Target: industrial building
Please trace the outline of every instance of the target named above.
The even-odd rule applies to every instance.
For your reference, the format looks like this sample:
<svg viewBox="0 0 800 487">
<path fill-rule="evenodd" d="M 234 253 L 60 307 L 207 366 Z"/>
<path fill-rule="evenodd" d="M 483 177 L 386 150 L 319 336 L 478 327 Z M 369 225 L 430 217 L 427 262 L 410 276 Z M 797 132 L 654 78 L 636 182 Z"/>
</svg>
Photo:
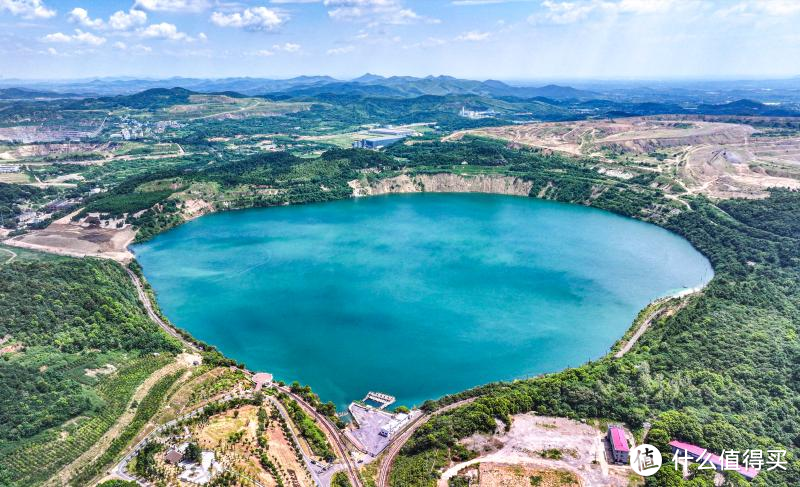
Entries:
<svg viewBox="0 0 800 487">
<path fill-rule="evenodd" d="M 469 110 L 465 108 L 467 107 L 462 107 L 459 113 L 459 116 L 475 120 L 480 119 L 490 118 L 494 118 L 498 113 L 492 109 L 481 111 Z"/>
<path fill-rule="evenodd" d="M 394 418 L 387 423 L 381 427 L 379 434 L 384 437 L 390 437 L 402 428 L 410 419 L 410 415 L 403 413 L 399 413 L 394 416 Z"/>
<path fill-rule="evenodd" d="M 732 471 L 736 471 L 749 481 L 754 479 L 758 475 L 758 470 L 754 468 L 749 468 L 738 465 L 725 464 L 719 456 L 712 453 L 701 447 L 679 441 L 673 441 L 669 443 L 673 454 L 678 454 L 678 458 L 687 457 L 695 462 L 709 464 L 713 466 L 716 471 L 722 472 L 723 470 Z"/>
<path fill-rule="evenodd" d="M 353 142 L 352 148 L 361 148 L 375 150 L 388 146 L 403 140 L 406 136 L 391 136 L 372 138 L 365 139 Z"/>
<path fill-rule="evenodd" d="M 629 446 L 623 429 L 619 426 L 609 425 L 607 436 L 612 454 L 612 458 L 615 463 L 622 464 L 628 464 L 629 460 Z"/>
<path fill-rule="evenodd" d="M 19 165 L 0 165 L 0 173 L 17 173 L 21 170 Z"/>
<path fill-rule="evenodd" d="M 369 130 L 370 134 L 385 136 L 400 136 L 404 137 L 416 135 L 414 131 L 410 129 L 385 127 L 383 128 L 377 128 Z"/>
</svg>

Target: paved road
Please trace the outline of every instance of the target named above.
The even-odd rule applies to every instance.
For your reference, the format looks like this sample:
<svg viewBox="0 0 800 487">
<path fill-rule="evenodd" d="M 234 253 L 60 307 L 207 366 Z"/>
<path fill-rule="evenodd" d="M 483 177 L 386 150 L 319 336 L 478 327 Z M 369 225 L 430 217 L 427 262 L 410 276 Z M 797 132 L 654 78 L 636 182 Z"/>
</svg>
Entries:
<svg viewBox="0 0 800 487">
<path fill-rule="evenodd" d="M 170 335 L 178 339 L 186 347 L 195 351 L 199 351 L 199 348 L 192 343 L 188 341 L 181 335 L 170 325 L 163 321 L 154 310 L 153 306 L 138 276 L 132 271 L 126 268 L 126 270 L 137 290 L 139 299 L 143 304 L 150 319 L 161 327 L 166 332 Z"/>
<path fill-rule="evenodd" d="M 619 351 L 615 353 L 614 358 L 618 359 L 624 356 L 638 341 L 643 334 L 651 325 L 654 320 L 671 309 L 674 313 L 685 307 L 688 301 L 684 300 L 679 301 L 677 305 L 672 305 L 671 301 L 678 299 L 700 292 L 703 288 L 687 289 L 675 295 L 660 299 L 655 302 L 659 307 L 649 314 L 624 346 Z"/>
<path fill-rule="evenodd" d="M 377 483 L 378 487 L 389 487 L 389 478 L 393 462 L 398 453 L 418 428 L 425 424 L 428 420 L 437 415 L 470 403 L 476 400 L 477 396 L 453 403 L 428 414 L 424 414 L 415 419 L 399 436 L 398 434 L 386 450 L 385 456 L 379 467 Z"/>
<path fill-rule="evenodd" d="M 615 353 L 614 358 L 621 358 L 636 344 L 638 340 L 650 326 L 653 320 L 667 310 L 663 307 L 660 307 L 649 314 L 624 346 L 619 351 Z"/>
</svg>

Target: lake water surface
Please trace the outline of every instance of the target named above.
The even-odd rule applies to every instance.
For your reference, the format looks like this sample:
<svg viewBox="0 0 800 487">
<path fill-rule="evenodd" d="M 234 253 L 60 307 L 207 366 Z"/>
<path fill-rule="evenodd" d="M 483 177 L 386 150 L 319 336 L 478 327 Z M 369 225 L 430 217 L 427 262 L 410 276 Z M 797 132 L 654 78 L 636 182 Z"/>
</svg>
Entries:
<svg viewBox="0 0 800 487">
<path fill-rule="evenodd" d="M 228 212 L 201 217 L 133 249 L 157 295 L 160 305 L 172 322 L 255 370 L 273 372 L 278 379 L 308 383 L 325 401 L 332 400 L 340 407 L 372 390 L 396 395 L 400 404 L 410 405 L 487 382 L 519 378 L 575 366 L 603 355 L 630 325 L 639 310 L 658 297 L 706 283 L 714 275 L 707 260 L 685 240 L 661 228 L 595 209 L 519 197 L 478 194 L 416 194 L 375 197 L 321 204 Z"/>
</svg>

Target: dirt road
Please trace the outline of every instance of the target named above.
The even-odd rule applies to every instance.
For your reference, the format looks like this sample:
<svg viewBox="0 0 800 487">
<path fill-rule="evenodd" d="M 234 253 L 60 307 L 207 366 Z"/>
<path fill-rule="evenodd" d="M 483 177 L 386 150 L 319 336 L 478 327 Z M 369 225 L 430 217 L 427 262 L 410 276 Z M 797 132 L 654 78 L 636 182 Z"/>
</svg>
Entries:
<svg viewBox="0 0 800 487">
<path fill-rule="evenodd" d="M 16 253 L 8 249 L 2 248 L 0 248 L 0 251 L 6 252 L 10 255 L 9 256 L 8 260 L 4 262 L 4 264 L 8 264 L 12 262 L 16 259 L 17 255 Z"/>
</svg>

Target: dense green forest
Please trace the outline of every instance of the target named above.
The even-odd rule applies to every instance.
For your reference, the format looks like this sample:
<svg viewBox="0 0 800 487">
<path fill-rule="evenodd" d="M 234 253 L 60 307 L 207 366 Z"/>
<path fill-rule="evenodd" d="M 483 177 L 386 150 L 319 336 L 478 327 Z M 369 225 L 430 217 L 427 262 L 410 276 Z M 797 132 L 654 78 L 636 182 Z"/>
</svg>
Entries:
<svg viewBox="0 0 800 487">
<path fill-rule="evenodd" d="M 0 264 L 0 337 L 11 350 L 0 358 L 0 485 L 27 485 L 35 479 L 43 480 L 58 467 L 73 459 L 95 441 L 122 411 L 136 386 L 155 370 L 163 366 L 170 355 L 179 350 L 178 344 L 161 331 L 144 313 L 129 278 L 119 264 L 104 260 L 45 256 L 15 249 L 18 256 L 12 263 Z M 32 466 L 27 456 L 33 453 L 46 457 Z M 65 423 L 74 418 L 82 418 L 70 424 Z"/>
</svg>

